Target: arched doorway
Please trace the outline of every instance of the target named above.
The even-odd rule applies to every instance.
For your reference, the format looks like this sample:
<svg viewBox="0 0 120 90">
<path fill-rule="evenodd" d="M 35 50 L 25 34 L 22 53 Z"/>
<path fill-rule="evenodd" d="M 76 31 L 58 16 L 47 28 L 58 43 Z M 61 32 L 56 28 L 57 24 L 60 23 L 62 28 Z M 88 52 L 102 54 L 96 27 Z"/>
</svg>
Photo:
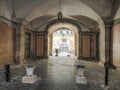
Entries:
<svg viewBox="0 0 120 90">
<path fill-rule="evenodd" d="M 78 57 L 79 55 L 79 51 L 78 53 L 79 49 L 79 42 L 78 44 L 79 40 L 79 36 L 78 31 L 79 31 L 77 27 L 75 25 L 68 23 L 63 22 L 61 23 L 57 23 L 53 25 L 50 26 L 48 30 L 48 54 L 51 55 L 55 55 L 53 54 L 56 48 L 59 49 L 60 54 L 64 53 L 62 52 L 66 53 L 67 56 L 68 52 L 70 54 Z"/>
<path fill-rule="evenodd" d="M 67 29 L 64 28 L 62 28 L 58 30 L 53 33 L 53 39 L 52 43 L 53 41 L 52 46 L 52 55 L 55 55 L 55 51 L 57 48 L 59 52 L 59 56 L 69 56 L 67 55 L 71 56 L 74 56 L 75 55 L 74 51 L 75 53 L 75 42 L 74 44 L 75 41 L 74 32 L 66 28 Z"/>
</svg>

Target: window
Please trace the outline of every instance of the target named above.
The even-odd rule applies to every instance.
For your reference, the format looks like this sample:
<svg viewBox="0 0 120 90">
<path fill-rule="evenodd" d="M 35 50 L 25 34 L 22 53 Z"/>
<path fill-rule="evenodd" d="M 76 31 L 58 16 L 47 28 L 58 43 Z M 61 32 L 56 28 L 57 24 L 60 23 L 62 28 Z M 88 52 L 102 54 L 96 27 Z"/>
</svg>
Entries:
<svg viewBox="0 0 120 90">
<path fill-rule="evenodd" d="M 62 30 L 61 32 L 60 30 L 60 34 L 63 34 Z"/>
<path fill-rule="evenodd" d="M 68 45 L 67 44 L 64 44 L 60 45 L 60 52 L 68 52 L 69 48 L 68 50 Z"/>
<path fill-rule="evenodd" d="M 67 31 L 67 34 L 69 34 L 69 31 Z"/>
<path fill-rule="evenodd" d="M 64 38 L 63 37 L 62 42 L 67 42 L 67 40 L 68 39 Z"/>
</svg>

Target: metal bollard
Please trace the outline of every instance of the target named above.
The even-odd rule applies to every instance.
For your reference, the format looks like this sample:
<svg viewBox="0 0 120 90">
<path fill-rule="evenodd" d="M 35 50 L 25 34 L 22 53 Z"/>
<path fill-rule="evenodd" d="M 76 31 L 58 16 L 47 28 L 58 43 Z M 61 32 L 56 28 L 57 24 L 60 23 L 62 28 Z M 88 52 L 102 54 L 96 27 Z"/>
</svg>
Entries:
<svg viewBox="0 0 120 90">
<path fill-rule="evenodd" d="M 4 64 L 5 72 L 5 78 L 6 82 L 10 82 L 10 64 L 6 64 L 5 66 Z"/>
<path fill-rule="evenodd" d="M 105 70 L 105 86 L 108 86 L 109 80 L 109 66 L 110 66 L 109 62 L 107 62 L 104 64 Z"/>
</svg>

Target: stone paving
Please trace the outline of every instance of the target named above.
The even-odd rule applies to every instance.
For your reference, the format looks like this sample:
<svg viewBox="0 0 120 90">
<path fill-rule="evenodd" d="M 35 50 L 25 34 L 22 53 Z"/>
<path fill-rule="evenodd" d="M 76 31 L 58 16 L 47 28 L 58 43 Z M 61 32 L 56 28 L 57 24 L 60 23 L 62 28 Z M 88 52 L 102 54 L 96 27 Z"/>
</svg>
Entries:
<svg viewBox="0 0 120 90">
<path fill-rule="evenodd" d="M 8 82 L 10 83 L 4 81 L 4 70 L 0 70 L 0 90 L 105 90 L 101 88 L 101 84 L 102 86 L 104 83 L 104 67 L 100 65 L 96 62 L 94 62 L 79 60 L 75 59 L 75 57 L 50 57 L 49 60 L 40 60 L 30 61 L 32 64 L 36 66 L 36 68 L 34 74 L 38 75 L 39 79 L 38 81 L 33 84 L 23 84 L 21 80 L 22 78 L 25 74 L 25 65 L 17 66 L 11 66 L 11 82 Z M 120 77 L 120 71 L 111 69 L 110 71 L 109 84 L 110 89 L 108 90 L 120 90 L 120 80 L 119 75 Z M 78 65 L 84 65 L 85 67 L 85 71 L 84 73 L 88 83 L 86 84 L 76 84 L 75 77 L 77 71 L 76 70 L 76 66 Z"/>
</svg>

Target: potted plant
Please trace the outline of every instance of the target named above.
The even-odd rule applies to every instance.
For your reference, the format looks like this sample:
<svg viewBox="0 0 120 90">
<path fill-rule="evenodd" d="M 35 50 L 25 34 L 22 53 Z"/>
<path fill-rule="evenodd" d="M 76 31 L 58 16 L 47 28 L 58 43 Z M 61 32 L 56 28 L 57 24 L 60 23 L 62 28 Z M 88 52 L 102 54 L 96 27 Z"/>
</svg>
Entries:
<svg viewBox="0 0 120 90">
<path fill-rule="evenodd" d="M 69 51 L 67 56 L 70 57 L 70 53 Z"/>
<path fill-rule="evenodd" d="M 54 56 L 58 56 L 58 48 L 56 48 L 55 51 L 56 55 Z"/>
<path fill-rule="evenodd" d="M 28 76 L 32 76 L 34 72 L 35 66 L 33 64 L 29 63 L 28 64 L 27 63 L 25 67 L 26 71 L 26 75 Z"/>
</svg>

